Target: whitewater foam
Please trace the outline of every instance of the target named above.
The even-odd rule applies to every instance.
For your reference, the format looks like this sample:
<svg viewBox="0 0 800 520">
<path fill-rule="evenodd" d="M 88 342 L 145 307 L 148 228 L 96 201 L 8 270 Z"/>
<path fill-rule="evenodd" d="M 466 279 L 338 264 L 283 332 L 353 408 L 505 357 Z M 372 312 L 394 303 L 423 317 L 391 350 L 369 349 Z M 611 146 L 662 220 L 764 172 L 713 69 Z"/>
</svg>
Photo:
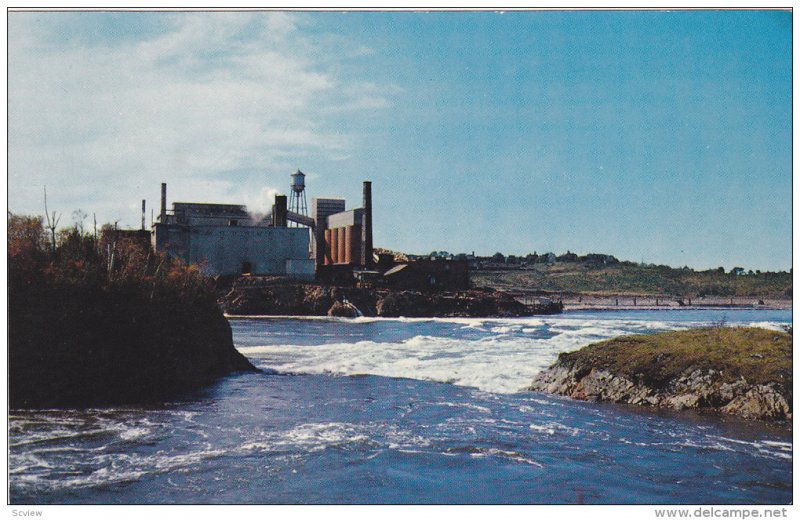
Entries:
<svg viewBox="0 0 800 520">
<path fill-rule="evenodd" d="M 380 322 L 424 323 L 449 323 L 477 333 L 479 337 L 464 337 L 458 328 L 453 328 L 451 336 L 437 328 L 437 335 L 420 334 L 400 341 L 381 341 L 369 339 L 343 337 L 341 342 L 306 345 L 291 344 L 279 345 L 238 345 L 239 351 L 254 360 L 260 368 L 291 374 L 329 374 L 339 376 L 368 375 L 426 380 L 476 388 L 489 392 L 506 393 L 518 392 L 529 386 L 535 375 L 555 362 L 558 354 L 576 350 L 589 343 L 620 336 L 691 328 L 708 324 L 701 322 L 673 322 L 664 320 L 577 318 L 561 316 L 550 318 L 357 318 L 346 321 L 357 325 Z M 781 325 L 765 321 L 756 325 L 775 328 Z M 321 317 L 304 317 L 303 319 L 330 319 Z"/>
</svg>

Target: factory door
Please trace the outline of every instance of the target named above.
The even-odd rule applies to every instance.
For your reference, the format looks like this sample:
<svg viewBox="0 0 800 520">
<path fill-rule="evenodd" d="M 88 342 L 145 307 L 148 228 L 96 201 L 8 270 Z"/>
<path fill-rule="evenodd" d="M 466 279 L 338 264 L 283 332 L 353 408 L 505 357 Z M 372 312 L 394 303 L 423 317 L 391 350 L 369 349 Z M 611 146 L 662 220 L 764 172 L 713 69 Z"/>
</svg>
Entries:
<svg viewBox="0 0 800 520">
<path fill-rule="evenodd" d="M 244 275 L 250 275 L 252 272 L 252 266 L 251 262 L 246 261 L 242 263 L 241 274 Z"/>
</svg>

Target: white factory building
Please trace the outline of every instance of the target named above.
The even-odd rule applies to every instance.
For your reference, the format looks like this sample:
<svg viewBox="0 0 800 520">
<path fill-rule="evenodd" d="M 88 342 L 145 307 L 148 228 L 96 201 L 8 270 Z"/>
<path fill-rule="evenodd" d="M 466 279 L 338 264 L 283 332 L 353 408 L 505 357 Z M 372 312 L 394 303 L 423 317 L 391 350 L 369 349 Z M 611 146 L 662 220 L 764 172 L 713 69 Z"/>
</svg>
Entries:
<svg viewBox="0 0 800 520">
<path fill-rule="evenodd" d="M 161 210 L 157 220 L 153 225 L 151 240 L 154 249 L 180 259 L 187 264 L 199 265 L 207 275 L 261 275 L 284 276 L 301 280 L 313 280 L 320 270 L 335 265 L 366 268 L 372 265 L 371 191 L 369 182 L 364 182 L 364 208 L 346 211 L 344 199 L 312 199 L 312 216 L 304 216 L 304 174 L 298 170 L 292 177 L 293 200 L 291 208 L 287 208 L 287 196 L 277 195 L 271 213 L 264 218 L 254 219 L 243 205 L 173 202 L 171 210 L 167 210 L 166 183 L 161 186 Z M 302 204 L 296 204 L 298 194 L 302 196 Z M 299 227 L 289 227 L 290 221 Z"/>
</svg>

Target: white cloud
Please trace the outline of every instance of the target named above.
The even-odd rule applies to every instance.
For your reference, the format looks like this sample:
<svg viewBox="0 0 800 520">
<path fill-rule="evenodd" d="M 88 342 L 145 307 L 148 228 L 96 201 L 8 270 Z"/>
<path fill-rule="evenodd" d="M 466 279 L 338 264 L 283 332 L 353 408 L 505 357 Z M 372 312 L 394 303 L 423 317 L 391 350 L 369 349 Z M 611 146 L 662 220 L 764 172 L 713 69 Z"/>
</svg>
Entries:
<svg viewBox="0 0 800 520">
<path fill-rule="evenodd" d="M 302 14 L 274 12 L 268 13 L 166 13 L 167 29 L 151 36 L 114 41 L 69 40 L 69 45 L 53 38 L 52 28 L 65 35 L 76 29 L 68 23 L 93 23 L 90 15 L 79 21 L 53 13 L 15 14 L 9 18 L 9 196 L 12 211 L 39 212 L 42 185 L 47 185 L 52 201 L 59 201 L 65 212 L 80 207 L 108 219 L 119 217 L 117 209 L 129 207 L 132 199 L 147 197 L 156 206 L 159 182 L 167 181 L 179 199 L 245 203 L 261 209 L 270 206 L 274 188 L 263 188 L 267 174 L 288 176 L 291 169 L 310 153 L 331 160 L 352 154 L 358 143 L 353 136 L 335 130 L 337 118 L 345 117 L 349 111 L 383 109 L 391 105 L 379 86 L 338 76 L 325 64 L 342 59 L 343 52 L 318 45 Z M 367 55 L 363 46 L 354 41 L 352 56 Z M 330 35 L 320 35 L 320 41 L 329 42 Z"/>
</svg>

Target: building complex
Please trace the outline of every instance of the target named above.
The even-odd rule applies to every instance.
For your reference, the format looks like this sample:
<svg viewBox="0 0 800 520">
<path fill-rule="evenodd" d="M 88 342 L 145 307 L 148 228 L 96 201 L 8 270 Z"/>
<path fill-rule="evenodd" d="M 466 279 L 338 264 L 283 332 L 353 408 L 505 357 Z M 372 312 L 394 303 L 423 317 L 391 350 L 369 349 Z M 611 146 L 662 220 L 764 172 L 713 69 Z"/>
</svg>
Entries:
<svg viewBox="0 0 800 520">
<path fill-rule="evenodd" d="M 257 218 L 251 215 L 243 205 L 173 202 L 171 211 L 167 209 L 167 185 L 162 183 L 160 213 L 153 225 L 151 240 L 154 249 L 180 259 L 188 264 L 199 264 L 206 274 L 223 275 L 264 275 L 283 276 L 303 280 L 330 276 L 343 270 L 368 270 L 373 267 L 371 182 L 363 182 L 363 207 L 346 211 L 344 198 L 312 198 L 311 215 L 306 215 L 304 174 L 298 170 L 292 176 L 292 198 L 290 206 L 285 195 L 276 195 L 270 214 Z"/>
</svg>

